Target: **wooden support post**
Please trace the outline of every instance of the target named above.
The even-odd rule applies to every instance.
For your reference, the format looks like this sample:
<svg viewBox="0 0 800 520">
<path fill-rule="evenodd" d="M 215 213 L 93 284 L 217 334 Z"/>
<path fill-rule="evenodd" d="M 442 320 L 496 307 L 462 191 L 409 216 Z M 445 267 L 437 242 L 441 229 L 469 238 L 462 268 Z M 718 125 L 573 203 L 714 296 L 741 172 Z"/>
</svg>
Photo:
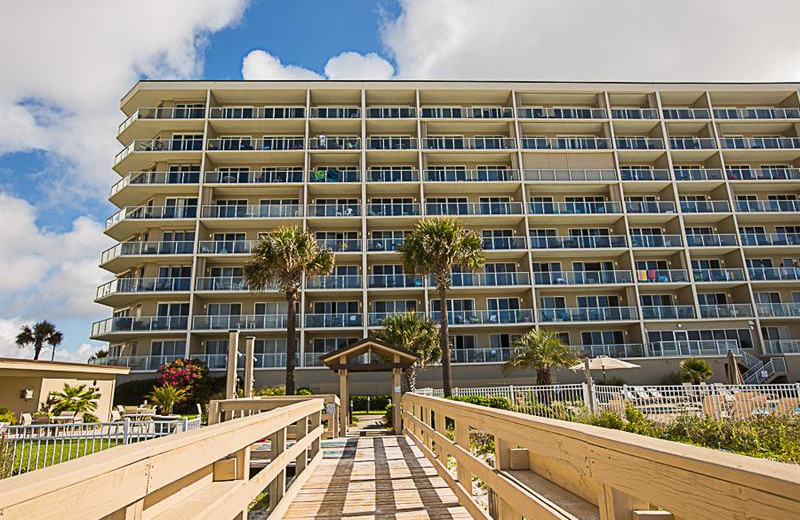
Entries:
<svg viewBox="0 0 800 520">
<path fill-rule="evenodd" d="M 507 470 L 511 469 L 510 458 L 510 451 L 511 445 L 506 441 L 497 437 L 495 433 L 495 468 L 498 470 Z M 495 493 L 495 497 L 497 510 L 498 520 L 522 520 L 522 515 L 514 509 L 512 505 Z"/>
<path fill-rule="evenodd" d="M 599 495 L 598 506 L 601 520 L 628 520 L 633 517 L 634 511 L 647 511 L 649 506 L 647 502 L 620 491 L 606 484 L 602 484 L 600 488 Z M 641 518 L 650 518 L 646 516 Z"/>
<path fill-rule="evenodd" d="M 469 442 L 469 425 L 463 420 L 457 420 L 455 427 L 455 440 L 458 445 L 468 451 L 470 451 Z M 457 477 L 458 481 L 468 494 L 472 495 L 472 476 L 471 472 L 466 465 L 457 460 Z"/>
<path fill-rule="evenodd" d="M 397 436 L 402 434 L 401 401 L 401 368 L 392 368 L 392 401 L 393 407 L 392 412 L 393 426 L 394 432 Z M 396 353 L 394 356 L 394 363 L 400 363 L 400 357 Z"/>
<path fill-rule="evenodd" d="M 245 398 L 250 398 L 253 396 L 254 382 L 254 368 L 255 358 L 254 360 L 255 342 L 256 338 L 252 336 L 246 338 L 245 349 L 244 385 L 243 394 Z"/>
<path fill-rule="evenodd" d="M 227 356 L 227 367 L 226 390 L 226 399 L 233 399 L 237 397 L 236 388 L 237 369 L 238 357 L 238 340 L 239 334 L 237 330 L 230 330 L 229 332 Z"/>
<path fill-rule="evenodd" d="M 322 412 L 312 414 L 309 418 L 309 422 L 308 429 L 312 431 L 316 428 L 321 424 L 322 416 Z M 320 438 L 316 437 L 311 444 L 308 450 L 308 455 L 309 459 L 313 459 L 316 456 L 320 449 Z M 334 437 L 336 425 L 333 425 L 329 425 L 329 429 L 333 429 Z"/>
<path fill-rule="evenodd" d="M 296 442 L 300 442 L 308 433 L 309 429 L 309 417 L 307 416 L 296 422 L 294 426 Z M 306 468 L 308 460 L 306 450 L 302 450 L 295 460 L 296 466 L 296 471 L 295 475 L 298 475 Z"/>
<path fill-rule="evenodd" d="M 144 500 L 139 500 L 125 507 L 110 515 L 106 516 L 104 520 L 142 520 L 143 516 Z"/>
<path fill-rule="evenodd" d="M 341 404 L 340 411 L 340 428 L 339 435 L 342 437 L 346 437 L 349 425 L 349 400 L 348 377 L 348 372 L 346 368 L 340 368 L 339 372 L 340 380 L 340 400 Z"/>
<path fill-rule="evenodd" d="M 269 485 L 268 490 L 270 506 L 270 511 L 274 510 L 278 503 L 282 498 L 285 492 L 286 484 L 286 469 L 284 467 Z M 271 460 L 273 460 L 285 450 L 287 437 L 285 428 L 282 428 L 269 436 L 271 448 L 270 449 Z"/>
</svg>

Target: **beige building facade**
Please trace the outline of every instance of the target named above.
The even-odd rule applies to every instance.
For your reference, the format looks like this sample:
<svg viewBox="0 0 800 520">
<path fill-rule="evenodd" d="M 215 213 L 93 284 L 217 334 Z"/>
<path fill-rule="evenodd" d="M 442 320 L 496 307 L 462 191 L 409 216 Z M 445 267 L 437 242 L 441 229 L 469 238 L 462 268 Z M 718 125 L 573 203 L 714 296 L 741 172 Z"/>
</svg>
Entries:
<svg viewBox="0 0 800 520">
<path fill-rule="evenodd" d="M 481 273 L 454 273 L 450 309 L 455 385 L 470 386 L 504 381 L 499 365 L 509 357 L 515 337 L 534 327 L 555 331 L 582 353 L 636 359 L 647 369 L 625 376 L 633 382 L 657 382 L 687 356 L 711 359 L 717 380 L 723 380 L 726 352 L 737 351 L 749 382 L 796 381 L 800 376 L 800 99 L 799 84 L 650 84 L 638 83 L 148 81 L 138 83 L 121 101 L 124 119 L 117 135 L 123 148 L 113 163 L 120 180 L 112 187 L 110 201 L 120 209 L 106 221 L 106 233 L 119 242 L 100 257 L 111 281 L 98 288 L 96 301 L 108 306 L 114 316 L 93 324 L 93 338 L 110 342 L 110 362 L 130 366 L 134 373 L 148 374 L 175 357 L 203 358 L 212 370 L 224 370 L 228 329 L 255 336 L 258 384 L 281 382 L 285 356 L 285 300 L 280 293 L 251 294 L 242 279 L 242 268 L 259 236 L 283 225 L 301 225 L 336 254 L 335 274 L 305 281 L 299 312 L 299 382 L 322 391 L 336 380 L 320 364 L 318 357 L 369 335 L 389 313 L 413 311 L 437 318 L 438 304 L 429 281 L 403 270 L 396 247 L 419 218 L 452 215 L 482 235 L 488 263 Z"/>
</svg>

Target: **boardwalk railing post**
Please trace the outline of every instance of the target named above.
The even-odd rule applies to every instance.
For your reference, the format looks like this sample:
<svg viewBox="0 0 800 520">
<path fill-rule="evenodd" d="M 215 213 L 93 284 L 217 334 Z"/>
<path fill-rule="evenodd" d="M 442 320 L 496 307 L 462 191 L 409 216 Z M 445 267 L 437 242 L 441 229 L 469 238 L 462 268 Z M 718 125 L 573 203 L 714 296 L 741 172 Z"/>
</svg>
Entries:
<svg viewBox="0 0 800 520">
<path fill-rule="evenodd" d="M 268 488 L 270 511 L 274 510 L 284 495 L 286 479 L 286 470 L 284 466 L 270 484 Z M 269 436 L 270 442 L 270 459 L 274 460 L 285 450 L 287 437 L 285 428 L 282 428 Z"/>
<path fill-rule="evenodd" d="M 126 417 L 123 420 L 123 432 L 122 445 L 128 445 L 130 441 L 130 418 Z"/>
</svg>

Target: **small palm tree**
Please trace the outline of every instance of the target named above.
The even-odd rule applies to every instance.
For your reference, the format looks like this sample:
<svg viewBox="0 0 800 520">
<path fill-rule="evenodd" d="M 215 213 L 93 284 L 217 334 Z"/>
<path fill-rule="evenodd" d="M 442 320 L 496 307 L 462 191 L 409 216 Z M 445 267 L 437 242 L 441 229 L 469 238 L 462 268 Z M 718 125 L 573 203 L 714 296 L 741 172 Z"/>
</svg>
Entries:
<svg viewBox="0 0 800 520">
<path fill-rule="evenodd" d="M 161 413 L 165 415 L 171 415 L 175 405 L 185 401 L 188 395 L 187 389 L 177 387 L 166 382 L 163 386 L 156 387 L 148 394 L 148 398 L 153 402 Z"/>
<path fill-rule="evenodd" d="M 450 350 L 447 309 L 447 295 L 451 286 L 452 270 L 458 268 L 473 271 L 481 269 L 485 262 L 481 237 L 476 231 L 465 229 L 459 220 L 445 217 L 425 218 L 418 222 L 412 232 L 405 236 L 404 241 L 398 248 L 402 255 L 405 269 L 409 272 L 420 273 L 427 276 L 432 275 L 436 286 L 440 304 L 440 342 L 442 354 L 443 386 L 445 397 L 450 397 L 452 393 Z"/>
<path fill-rule="evenodd" d="M 251 258 L 244 269 L 244 277 L 251 291 L 258 293 L 274 286 L 284 293 L 288 303 L 287 318 L 286 369 L 286 395 L 295 394 L 296 341 L 296 307 L 304 274 L 308 278 L 320 275 L 326 275 L 333 271 L 334 257 L 332 252 L 322 247 L 315 239 L 313 235 L 299 227 L 281 227 L 262 238 L 254 248 Z"/>
<path fill-rule="evenodd" d="M 439 341 L 439 335 L 436 325 L 430 320 L 411 312 L 388 315 L 382 322 L 384 329 L 377 332 L 378 338 L 398 347 L 414 352 L 418 357 L 417 361 L 403 373 L 406 391 L 413 392 L 416 388 L 416 374 L 417 368 L 424 368 L 432 362 L 441 358 L 441 349 Z"/>
<path fill-rule="evenodd" d="M 713 371 L 709 363 L 702 359 L 692 359 L 683 360 L 680 365 L 680 375 L 682 380 L 694 384 L 698 384 L 707 380 L 712 377 Z"/>
<path fill-rule="evenodd" d="M 51 392 L 46 402 L 47 410 L 51 413 L 57 415 L 63 412 L 89 413 L 94 412 L 97 408 L 97 401 L 100 397 L 100 393 L 95 389 L 83 384 L 74 387 L 65 383 L 62 392 Z"/>
<path fill-rule="evenodd" d="M 54 359 L 55 348 L 63 342 L 63 333 L 57 330 L 54 324 L 46 320 L 35 323 L 32 327 L 28 325 L 23 325 L 16 338 L 16 343 L 20 348 L 32 344 L 34 348 L 34 360 L 38 360 L 41 351 L 45 343 L 50 345 L 53 349 L 52 359 Z"/>
<path fill-rule="evenodd" d="M 517 340 L 513 346 L 516 350 L 512 356 L 503 366 L 504 374 L 519 369 L 532 369 L 536 371 L 537 377 L 537 384 L 548 385 L 552 384 L 551 368 L 565 368 L 571 366 L 578 358 L 574 350 L 562 342 L 558 335 L 550 331 L 532 329 Z"/>
<path fill-rule="evenodd" d="M 99 360 L 108 358 L 110 352 L 106 349 L 101 349 L 90 355 L 89 359 L 88 357 L 88 362 L 90 363 L 94 361 L 98 361 Z"/>
</svg>

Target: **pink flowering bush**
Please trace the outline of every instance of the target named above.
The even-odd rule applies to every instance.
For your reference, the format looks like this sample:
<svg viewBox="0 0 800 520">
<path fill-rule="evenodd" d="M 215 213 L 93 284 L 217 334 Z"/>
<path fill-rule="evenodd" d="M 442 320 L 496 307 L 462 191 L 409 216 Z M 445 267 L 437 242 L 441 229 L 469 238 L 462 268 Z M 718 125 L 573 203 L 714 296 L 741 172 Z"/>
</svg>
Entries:
<svg viewBox="0 0 800 520">
<path fill-rule="evenodd" d="M 208 370 L 204 362 L 199 360 L 180 359 L 167 363 L 158 368 L 157 384 L 162 385 L 168 384 L 175 387 L 190 390 L 207 376 Z"/>
</svg>

